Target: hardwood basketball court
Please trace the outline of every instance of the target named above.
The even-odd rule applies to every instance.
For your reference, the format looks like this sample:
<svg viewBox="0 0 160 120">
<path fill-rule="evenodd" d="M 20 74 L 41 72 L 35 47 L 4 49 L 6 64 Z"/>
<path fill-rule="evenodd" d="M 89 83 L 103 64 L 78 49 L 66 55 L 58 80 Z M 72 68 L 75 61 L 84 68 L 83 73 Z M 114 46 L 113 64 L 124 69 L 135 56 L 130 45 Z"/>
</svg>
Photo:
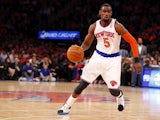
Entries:
<svg viewBox="0 0 160 120">
<path fill-rule="evenodd" d="M 146 88 L 135 88 L 122 86 L 121 88 L 124 92 L 125 98 L 126 103 L 124 111 L 120 112 L 117 109 L 115 98 L 111 96 L 108 90 L 106 85 L 92 84 L 86 89 L 84 91 L 77 101 L 72 107 L 70 115 L 57 115 L 57 111 L 68 97 L 78 83 L 60 82 L 28 82 L 6 81 L 0 81 L 0 120 L 160 120 L 160 89 Z"/>
</svg>

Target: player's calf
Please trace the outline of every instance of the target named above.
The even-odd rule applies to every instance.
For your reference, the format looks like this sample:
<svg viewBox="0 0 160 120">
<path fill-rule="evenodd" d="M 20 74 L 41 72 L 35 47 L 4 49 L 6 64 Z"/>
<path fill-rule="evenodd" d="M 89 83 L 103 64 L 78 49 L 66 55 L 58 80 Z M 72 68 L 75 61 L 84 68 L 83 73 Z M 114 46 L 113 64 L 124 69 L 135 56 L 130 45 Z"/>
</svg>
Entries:
<svg viewBox="0 0 160 120">
<path fill-rule="evenodd" d="M 60 115 L 62 115 L 69 114 L 70 110 L 70 109 L 73 104 L 77 99 L 77 98 L 81 93 L 81 92 L 90 84 L 84 81 L 81 81 L 77 87 L 75 89 L 73 93 L 74 94 L 71 94 L 69 98 L 68 98 L 66 102 L 62 107 L 60 110 L 59 109 L 57 113 Z"/>
<path fill-rule="evenodd" d="M 124 109 L 124 101 L 123 92 L 121 90 L 117 89 L 109 89 L 110 93 L 114 96 L 116 97 L 117 104 L 118 108 L 119 111 L 123 111 Z"/>
</svg>

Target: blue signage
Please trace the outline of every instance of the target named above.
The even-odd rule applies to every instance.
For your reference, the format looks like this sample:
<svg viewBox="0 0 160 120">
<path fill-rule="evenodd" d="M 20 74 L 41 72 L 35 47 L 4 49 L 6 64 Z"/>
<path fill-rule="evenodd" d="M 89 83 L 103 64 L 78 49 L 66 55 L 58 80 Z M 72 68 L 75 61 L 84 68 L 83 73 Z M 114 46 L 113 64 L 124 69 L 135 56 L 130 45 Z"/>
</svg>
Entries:
<svg viewBox="0 0 160 120">
<path fill-rule="evenodd" d="M 76 38 L 80 38 L 80 32 L 78 31 L 39 31 L 38 34 L 38 39 L 54 40 L 72 40 Z"/>
<path fill-rule="evenodd" d="M 145 68 L 143 73 L 143 77 L 142 86 L 149 87 L 160 87 L 160 69 L 152 68 Z"/>
</svg>

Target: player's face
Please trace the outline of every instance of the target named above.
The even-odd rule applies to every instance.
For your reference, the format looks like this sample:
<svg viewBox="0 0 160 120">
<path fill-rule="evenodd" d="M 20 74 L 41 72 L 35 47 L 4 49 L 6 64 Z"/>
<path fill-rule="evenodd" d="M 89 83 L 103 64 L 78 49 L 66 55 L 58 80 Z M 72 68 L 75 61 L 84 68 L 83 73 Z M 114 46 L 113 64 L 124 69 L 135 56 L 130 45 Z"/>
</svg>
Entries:
<svg viewBox="0 0 160 120">
<path fill-rule="evenodd" d="M 112 15 L 112 8 L 108 6 L 104 6 L 100 9 L 99 14 L 101 18 L 101 20 L 105 21 L 109 21 Z"/>
</svg>

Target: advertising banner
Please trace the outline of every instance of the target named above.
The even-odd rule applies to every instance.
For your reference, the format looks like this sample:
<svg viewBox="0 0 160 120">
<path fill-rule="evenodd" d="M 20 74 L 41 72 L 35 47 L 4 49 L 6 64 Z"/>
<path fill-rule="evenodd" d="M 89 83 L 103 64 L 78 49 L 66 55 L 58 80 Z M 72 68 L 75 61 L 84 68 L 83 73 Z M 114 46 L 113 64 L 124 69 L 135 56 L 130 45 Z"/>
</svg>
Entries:
<svg viewBox="0 0 160 120">
<path fill-rule="evenodd" d="M 38 39 L 53 40 L 71 40 L 75 39 L 80 38 L 80 32 L 78 31 L 39 31 L 38 34 Z"/>
</svg>

